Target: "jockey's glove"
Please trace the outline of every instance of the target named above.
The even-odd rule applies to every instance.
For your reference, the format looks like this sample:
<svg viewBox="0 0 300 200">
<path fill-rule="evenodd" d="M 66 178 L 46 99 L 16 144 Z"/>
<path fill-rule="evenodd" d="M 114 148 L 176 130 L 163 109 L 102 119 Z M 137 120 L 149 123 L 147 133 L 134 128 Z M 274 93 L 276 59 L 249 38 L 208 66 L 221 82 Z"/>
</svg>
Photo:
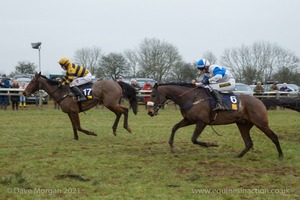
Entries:
<svg viewBox="0 0 300 200">
<path fill-rule="evenodd" d="M 204 85 L 208 85 L 209 84 L 209 80 L 210 79 L 206 78 L 202 80 L 202 82 Z"/>
</svg>

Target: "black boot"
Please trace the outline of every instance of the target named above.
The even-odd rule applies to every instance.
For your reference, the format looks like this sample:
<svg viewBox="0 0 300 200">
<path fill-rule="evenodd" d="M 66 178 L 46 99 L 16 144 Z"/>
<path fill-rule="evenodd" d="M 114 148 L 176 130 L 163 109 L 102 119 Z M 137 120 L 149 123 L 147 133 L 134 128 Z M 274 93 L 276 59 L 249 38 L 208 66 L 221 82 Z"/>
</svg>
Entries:
<svg viewBox="0 0 300 200">
<path fill-rule="evenodd" d="M 75 92 L 76 96 L 77 94 L 79 98 L 78 97 L 78 101 L 84 101 L 88 99 L 82 94 L 82 93 L 80 89 L 76 86 L 70 88 Z"/>
<path fill-rule="evenodd" d="M 220 94 L 215 90 L 212 90 L 211 93 L 214 98 L 216 101 L 216 106 L 213 110 L 213 111 L 218 110 L 225 110 L 225 108 L 222 103 L 222 98 Z"/>
</svg>

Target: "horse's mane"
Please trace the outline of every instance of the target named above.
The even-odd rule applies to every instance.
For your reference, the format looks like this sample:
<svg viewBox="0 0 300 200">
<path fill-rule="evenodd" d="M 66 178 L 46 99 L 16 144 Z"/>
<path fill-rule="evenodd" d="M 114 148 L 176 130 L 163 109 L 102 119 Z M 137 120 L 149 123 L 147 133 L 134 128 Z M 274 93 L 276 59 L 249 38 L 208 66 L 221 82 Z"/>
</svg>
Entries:
<svg viewBox="0 0 300 200">
<path fill-rule="evenodd" d="M 168 86 L 166 85 L 181 86 L 191 88 L 197 87 L 196 86 L 196 85 L 192 83 L 184 82 L 170 82 L 168 83 L 162 83 L 157 85 L 160 86 Z"/>
<path fill-rule="evenodd" d="M 56 80 L 54 80 L 50 79 L 43 75 L 39 75 L 42 77 L 47 80 L 45 81 L 51 85 L 57 85 L 60 83 Z"/>
</svg>

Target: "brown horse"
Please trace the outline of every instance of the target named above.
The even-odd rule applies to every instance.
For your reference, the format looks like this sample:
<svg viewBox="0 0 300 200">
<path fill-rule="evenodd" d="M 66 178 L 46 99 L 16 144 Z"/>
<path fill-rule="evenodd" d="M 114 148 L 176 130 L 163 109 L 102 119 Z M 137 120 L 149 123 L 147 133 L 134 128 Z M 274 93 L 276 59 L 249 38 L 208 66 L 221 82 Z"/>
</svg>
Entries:
<svg viewBox="0 0 300 200">
<path fill-rule="evenodd" d="M 241 157 L 249 151 L 254 146 L 250 134 L 250 130 L 254 125 L 262 131 L 265 135 L 269 137 L 276 146 L 280 158 L 283 155 L 277 135 L 269 128 L 268 121 L 267 111 L 263 103 L 258 99 L 252 96 L 241 94 L 239 97 L 239 103 L 236 110 L 229 110 L 213 112 L 210 102 L 212 100 L 206 88 L 195 87 L 195 84 L 183 83 L 169 83 L 167 84 L 163 84 L 155 85 L 151 93 L 150 102 L 148 102 L 148 114 L 151 116 L 156 116 L 159 110 L 168 100 L 172 100 L 176 104 L 180 105 L 180 110 L 183 117 L 181 121 L 174 125 L 171 134 L 169 141 L 171 152 L 173 152 L 173 143 L 175 134 L 177 129 L 194 124 L 197 124 L 191 139 L 193 143 L 206 147 L 213 146 L 217 146 L 216 144 L 197 141 L 197 139 L 207 125 L 222 125 L 236 123 L 238 127 L 245 144 L 245 147 L 237 157 Z"/>
<path fill-rule="evenodd" d="M 128 108 L 119 105 L 119 101 L 123 94 L 124 98 L 128 99 L 135 115 L 137 113 L 138 103 L 135 89 L 126 83 L 122 82 L 117 82 L 110 80 L 100 80 L 94 83 L 92 87 L 92 98 L 93 99 L 81 102 L 77 102 L 75 96 L 71 93 L 68 85 L 62 86 L 56 81 L 51 80 L 37 72 L 24 91 L 23 93 L 27 96 L 41 89 L 45 90 L 60 106 L 62 111 L 68 114 L 71 121 L 74 134 L 74 139 L 78 141 L 78 137 L 77 130 L 89 135 L 97 136 L 95 133 L 81 128 L 80 121 L 78 113 L 88 110 L 100 103 L 102 104 L 110 110 L 115 113 L 116 117 L 115 121 L 112 127 L 114 136 L 116 136 L 116 132 L 119 120 L 122 114 L 124 115 L 124 121 L 123 126 L 128 132 L 132 132 L 128 125 Z"/>
</svg>

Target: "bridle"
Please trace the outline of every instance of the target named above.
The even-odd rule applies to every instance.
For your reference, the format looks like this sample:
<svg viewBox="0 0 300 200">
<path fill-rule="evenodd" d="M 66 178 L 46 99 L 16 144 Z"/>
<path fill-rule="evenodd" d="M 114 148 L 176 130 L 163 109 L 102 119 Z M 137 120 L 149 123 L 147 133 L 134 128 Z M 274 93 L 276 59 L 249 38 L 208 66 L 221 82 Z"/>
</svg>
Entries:
<svg viewBox="0 0 300 200">
<path fill-rule="evenodd" d="M 41 79 L 39 78 L 44 77 L 46 80 L 47 78 L 41 75 L 37 76 L 39 77 L 34 77 L 36 78 L 36 82 L 37 80 L 39 84 L 38 87 L 38 91 L 42 89 L 41 81 L 38 81 L 38 79 Z M 53 90 L 55 91 L 53 91 L 49 93 L 48 93 L 50 97 L 52 95 L 60 89 L 60 86 L 59 86 L 55 89 Z M 65 99 L 68 95 L 68 94 L 64 95 L 59 99 L 55 101 L 58 103 Z M 32 93 L 31 90 L 30 93 Z"/>
<path fill-rule="evenodd" d="M 160 108 L 162 108 L 167 102 L 167 101 L 163 103 L 161 103 L 160 98 L 160 92 L 158 91 L 158 87 L 157 85 L 156 89 L 152 90 L 156 93 L 154 93 L 155 97 L 156 97 L 155 102 L 150 102 L 152 101 L 147 102 L 147 106 L 149 107 L 153 107 L 154 111 L 154 114 L 157 114 Z"/>
</svg>

